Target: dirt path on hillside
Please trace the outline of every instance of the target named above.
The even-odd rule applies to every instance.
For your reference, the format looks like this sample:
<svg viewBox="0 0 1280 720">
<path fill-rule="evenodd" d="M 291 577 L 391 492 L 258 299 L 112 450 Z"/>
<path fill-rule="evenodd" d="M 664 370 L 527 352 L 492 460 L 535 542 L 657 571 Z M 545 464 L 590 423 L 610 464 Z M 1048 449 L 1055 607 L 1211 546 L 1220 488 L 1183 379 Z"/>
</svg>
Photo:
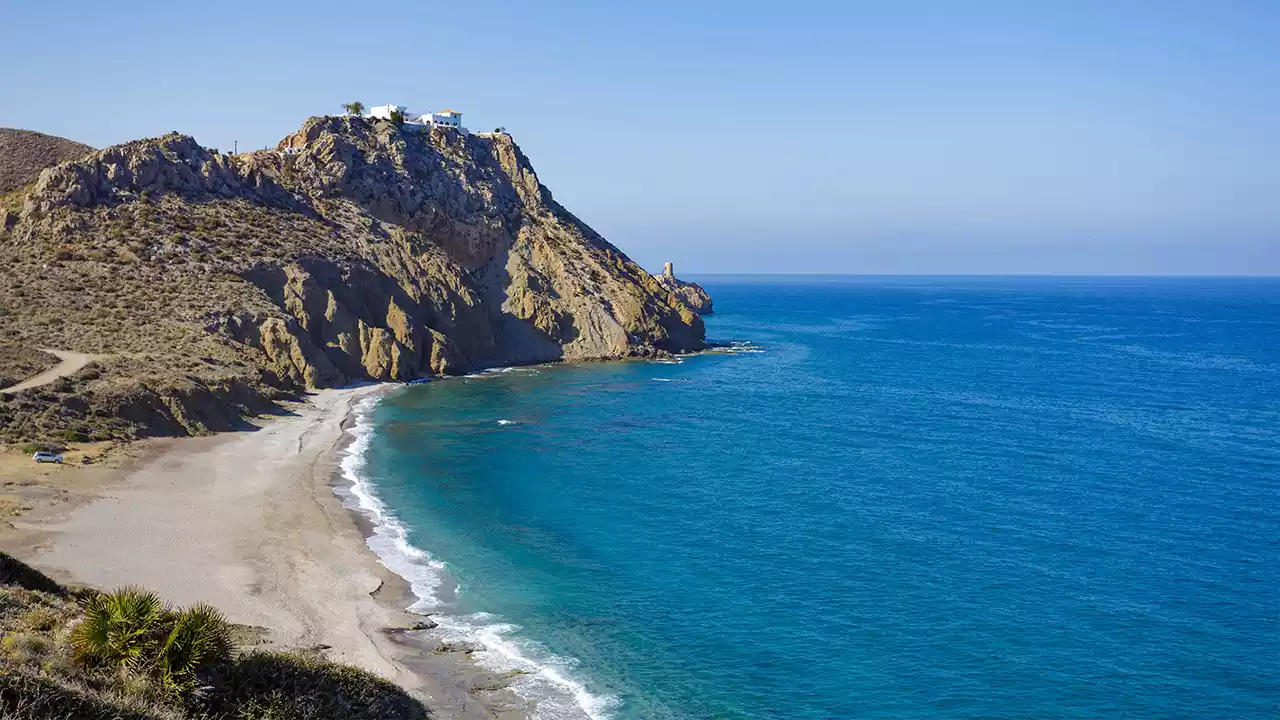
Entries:
<svg viewBox="0 0 1280 720">
<path fill-rule="evenodd" d="M 104 356 L 42 348 L 43 351 L 59 357 L 60 363 L 52 368 L 10 387 L 0 389 L 0 394 L 10 394 L 45 385 L 53 382 L 60 378 L 74 374 L 91 362 Z"/>
</svg>

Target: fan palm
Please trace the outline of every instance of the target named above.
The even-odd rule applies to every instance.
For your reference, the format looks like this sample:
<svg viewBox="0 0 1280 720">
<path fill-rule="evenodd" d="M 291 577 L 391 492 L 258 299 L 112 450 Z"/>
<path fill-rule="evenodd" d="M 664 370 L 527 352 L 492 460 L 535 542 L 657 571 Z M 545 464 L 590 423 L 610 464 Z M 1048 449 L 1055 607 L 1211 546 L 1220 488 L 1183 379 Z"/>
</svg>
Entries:
<svg viewBox="0 0 1280 720">
<path fill-rule="evenodd" d="M 85 663 L 126 668 L 145 662 L 148 649 L 155 644 L 157 637 L 163 630 L 171 615 L 161 598 L 151 591 L 135 587 L 124 587 L 113 592 L 93 596 L 84 602 L 84 617 L 72 632 L 71 641 L 76 657 Z"/>
<path fill-rule="evenodd" d="M 230 658 L 233 645 L 230 626 L 220 611 L 208 604 L 197 604 L 175 614 L 171 630 L 158 649 L 155 660 L 157 673 L 165 686 L 178 691 L 188 689 L 195 684 L 197 671 L 200 667 L 225 661 Z"/>
</svg>

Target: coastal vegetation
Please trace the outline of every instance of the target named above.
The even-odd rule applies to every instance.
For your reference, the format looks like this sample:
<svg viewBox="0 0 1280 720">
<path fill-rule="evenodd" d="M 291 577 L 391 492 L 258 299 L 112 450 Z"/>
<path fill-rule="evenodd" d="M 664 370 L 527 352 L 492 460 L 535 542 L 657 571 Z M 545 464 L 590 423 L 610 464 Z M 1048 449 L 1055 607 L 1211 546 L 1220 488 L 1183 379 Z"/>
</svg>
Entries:
<svg viewBox="0 0 1280 720">
<path fill-rule="evenodd" d="M 336 664 L 306 652 L 242 651 L 236 647 L 237 628 L 208 604 L 174 609 L 155 593 L 141 588 L 124 588 L 108 593 L 63 586 L 5 553 L 0 556 L 0 720 L 341 720 L 425 719 L 431 716 L 422 704 L 394 684 L 359 669 Z"/>
</svg>

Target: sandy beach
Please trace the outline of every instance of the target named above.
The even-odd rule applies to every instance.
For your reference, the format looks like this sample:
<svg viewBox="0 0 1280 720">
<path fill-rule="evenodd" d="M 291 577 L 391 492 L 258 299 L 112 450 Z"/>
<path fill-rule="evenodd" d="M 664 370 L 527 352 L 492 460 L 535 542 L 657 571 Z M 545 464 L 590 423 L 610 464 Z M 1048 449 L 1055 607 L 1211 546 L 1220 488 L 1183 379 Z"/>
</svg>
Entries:
<svg viewBox="0 0 1280 720">
<path fill-rule="evenodd" d="M 208 602 L 223 610 L 231 621 L 252 627 L 266 647 L 317 650 L 333 660 L 372 670 L 419 695 L 439 718 L 524 718 L 521 701 L 471 662 L 465 649 L 446 649 L 404 631 L 424 625 L 425 618 L 402 611 L 411 603 L 403 580 L 382 566 L 367 545 L 362 521 L 333 494 L 342 448 L 350 436 L 343 431 L 353 403 L 381 390 L 379 386 L 321 391 L 252 429 L 210 437 L 155 441 L 140 446 L 114 468 L 70 467 L 45 473 L 44 485 L 79 486 L 73 495 L 61 490 L 61 501 L 40 504 L 0 533 L 3 548 L 62 579 L 107 589 L 132 583 L 153 588 L 174 603 Z"/>
</svg>

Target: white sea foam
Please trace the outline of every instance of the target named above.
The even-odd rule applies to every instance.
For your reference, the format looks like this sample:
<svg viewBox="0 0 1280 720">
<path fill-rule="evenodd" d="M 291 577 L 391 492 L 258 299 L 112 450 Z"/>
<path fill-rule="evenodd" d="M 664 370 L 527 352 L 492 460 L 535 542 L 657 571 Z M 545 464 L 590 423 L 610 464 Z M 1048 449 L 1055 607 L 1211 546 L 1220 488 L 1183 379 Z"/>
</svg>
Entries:
<svg viewBox="0 0 1280 720">
<path fill-rule="evenodd" d="M 735 341 L 727 345 L 715 346 L 708 351 L 714 353 L 732 354 L 755 353 L 762 353 L 765 351 L 760 347 L 755 345 L 750 341 Z"/>
<path fill-rule="evenodd" d="M 437 599 L 437 592 L 443 581 L 444 565 L 408 542 L 406 528 L 386 507 L 359 473 L 365 463 L 365 455 L 371 440 L 372 428 L 367 419 L 377 402 L 377 396 L 372 396 L 360 402 L 354 410 L 354 425 L 347 431 L 354 437 L 340 463 L 344 479 L 351 483 L 346 489 L 348 505 L 356 507 L 371 519 L 374 533 L 367 539 L 367 544 L 379 557 L 382 564 L 410 582 L 413 594 L 420 599 L 410 609 L 418 612 L 428 605 L 434 605 Z"/>
<path fill-rule="evenodd" d="M 483 378 L 510 373 L 517 370 L 535 373 L 538 372 L 531 368 L 527 368 L 511 366 L 505 367 L 497 367 L 480 370 L 467 374 L 462 377 L 469 378 Z"/>
<path fill-rule="evenodd" d="M 575 661 L 551 653 L 537 643 L 517 636 L 518 626 L 503 622 L 486 613 L 463 615 L 449 613 L 439 594 L 447 575 L 446 565 L 408 542 L 406 527 L 377 496 L 375 490 L 362 473 L 373 432 L 369 417 L 378 401 L 377 395 L 360 402 L 353 411 L 354 424 L 348 431 L 353 438 L 340 463 L 343 477 L 351 486 L 337 489 L 347 507 L 360 510 L 372 521 L 373 531 L 367 542 L 383 565 L 408 581 L 417 600 L 407 610 L 430 614 L 439 627 L 432 631 L 446 641 L 465 642 L 479 649 L 470 656 L 480 665 L 495 672 L 521 671 L 512 682 L 511 690 L 535 703 L 533 720 L 607 720 L 619 701 L 613 696 L 592 694 L 583 684 L 572 677 Z M 514 422 L 502 419 L 499 424 Z"/>
<path fill-rule="evenodd" d="M 499 419 L 496 424 L 503 425 L 509 425 L 514 423 L 515 421 L 510 420 L 506 419 Z"/>
</svg>

